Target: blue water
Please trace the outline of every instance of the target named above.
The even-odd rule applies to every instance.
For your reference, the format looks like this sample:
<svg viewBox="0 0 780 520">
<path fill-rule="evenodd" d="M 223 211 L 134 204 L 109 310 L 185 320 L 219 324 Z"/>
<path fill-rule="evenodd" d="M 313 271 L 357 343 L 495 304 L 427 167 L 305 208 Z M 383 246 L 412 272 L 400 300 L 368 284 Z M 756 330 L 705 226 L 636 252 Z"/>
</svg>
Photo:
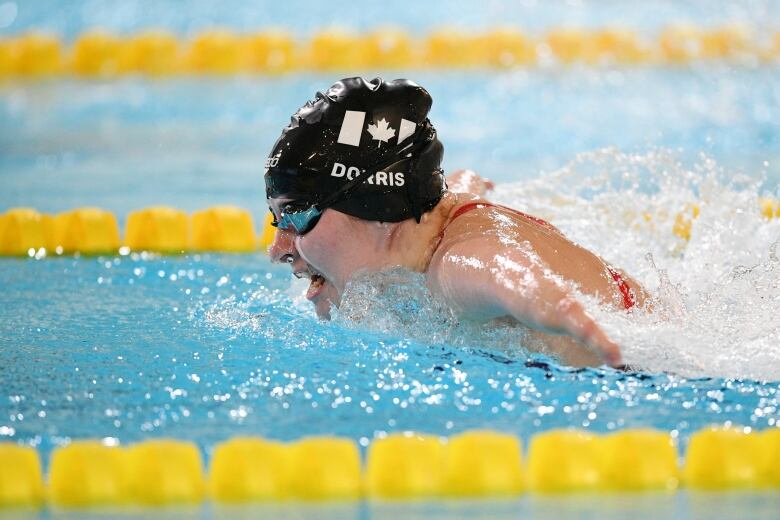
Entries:
<svg viewBox="0 0 780 520">
<path fill-rule="evenodd" d="M 258 219 L 265 215 L 262 163 L 289 116 L 318 90 L 324 89 L 342 75 L 152 81 L 133 79 L 107 83 L 74 81 L 37 84 L 0 84 L 0 208 L 27 205 L 52 213 L 84 205 L 98 205 L 117 212 L 120 220 L 130 211 L 149 204 L 170 204 L 189 211 L 220 203 L 237 204 L 252 210 Z M 435 100 L 431 115 L 445 146 L 445 170 L 469 167 L 500 182 L 532 178 L 565 165 L 579 153 L 609 146 L 629 152 L 643 152 L 655 146 L 670 148 L 685 158 L 696 159 L 705 152 L 731 171 L 767 179 L 762 188 L 769 194 L 776 192 L 780 173 L 780 67 L 750 68 L 709 67 L 704 69 L 542 70 L 511 74 L 406 72 L 431 92 Z M 404 71 L 364 71 L 390 78 L 404 76 Z"/>
<path fill-rule="evenodd" d="M 482 350 L 479 336 L 433 346 L 389 334 L 318 322 L 307 305 L 297 302 L 287 271 L 258 254 L 237 256 L 50 258 L 43 261 L 0 259 L 0 395 L 0 436 L 39 446 L 45 455 L 55 445 L 75 437 L 116 437 L 125 442 L 152 435 L 193 439 L 207 452 L 215 443 L 239 432 L 289 440 L 306 434 L 335 433 L 366 442 L 381 432 L 412 429 L 445 435 L 475 427 L 491 427 L 527 436 L 552 427 L 572 425 L 602 431 L 639 425 L 674 430 L 684 444 L 690 432 L 711 423 L 731 422 L 762 429 L 778 421 L 778 384 L 713 378 L 687 379 L 671 374 L 629 374 L 599 369 L 572 371 L 546 359 L 527 361 L 525 355 Z M 218 203 L 236 203 L 264 215 L 261 160 L 291 111 L 329 80 L 321 77 L 298 76 L 279 79 L 241 79 L 223 82 L 129 80 L 117 83 L 54 82 L 37 85 L 7 85 L 0 93 L 0 209 L 25 204 L 51 213 L 80 205 L 97 205 L 117 212 L 121 223 L 129 210 L 152 204 L 170 204 L 190 210 Z M 509 75 L 428 75 L 419 80 L 436 96 L 433 116 L 447 149 L 447 168 L 468 164 L 499 181 L 532 178 L 545 168 L 562 165 L 580 151 L 611 145 L 640 150 L 652 145 L 679 145 L 682 155 L 707 151 L 725 163 L 735 162 L 776 189 L 780 108 L 776 69 L 749 70 L 580 72 Z"/>
<path fill-rule="evenodd" d="M 626 373 L 603 368 L 572 370 L 540 355 L 529 357 L 514 343 L 499 348 L 479 334 L 435 339 L 370 327 L 358 328 L 348 320 L 319 323 L 284 266 L 273 266 L 262 254 L 169 256 L 135 255 L 34 260 L 0 259 L 0 439 L 32 444 L 47 458 L 52 448 L 75 438 L 114 437 L 125 443 L 149 437 L 172 437 L 196 441 L 207 457 L 216 443 L 239 433 L 288 440 L 318 433 L 352 437 L 362 446 L 387 431 L 412 430 L 448 435 L 472 428 L 491 428 L 528 436 L 555 427 L 575 426 L 601 432 L 630 427 L 653 427 L 671 431 L 684 449 L 691 432 L 712 423 L 730 423 L 760 430 L 779 425 L 780 377 L 759 381 L 729 377 L 727 368 L 688 378 L 676 370 Z M 151 204 L 170 204 L 189 211 L 225 202 L 249 208 L 258 220 L 265 214 L 261 164 L 288 117 L 298 106 L 339 76 L 297 75 L 279 78 L 177 79 L 158 82 L 134 79 L 106 83 L 65 80 L 34 84 L 0 83 L 0 211 L 23 204 L 49 213 L 89 204 L 113 210 L 122 224 L 128 211 Z M 446 147 L 445 168 L 471 167 L 501 183 L 531 180 L 567 164 L 581 153 L 609 146 L 643 157 L 660 146 L 696 167 L 705 153 L 731 175 L 744 174 L 754 181 L 756 193 L 777 195 L 780 171 L 780 70 L 776 67 L 755 68 L 712 66 L 688 69 L 546 69 L 503 74 L 390 72 L 385 77 L 411 75 L 430 90 L 435 100 L 431 116 Z M 187 18 L 174 16 L 172 3 L 161 2 L 148 9 L 130 1 L 110 16 L 104 4 L 85 1 L 62 7 L 59 18 L 43 17 L 44 2 L 25 2 L 5 33 L 43 25 L 70 37 L 95 22 L 122 32 L 149 25 L 150 20 L 184 33 L 213 22 L 240 28 L 256 25 L 294 19 L 285 3 L 213 11 L 203 3 Z M 618 501 L 593 503 L 586 498 L 545 502 L 544 498 L 494 504 L 371 510 L 373 517 L 434 517 L 443 512 L 464 517 L 476 509 L 500 519 L 524 512 L 533 517 L 620 517 L 627 512 Z M 652 500 L 661 515 L 710 517 L 723 510 L 737 515 L 746 507 L 775 507 L 763 497 L 710 498 L 682 495 Z M 541 28 L 561 13 L 594 25 L 609 17 L 602 8 L 528 2 L 517 12 L 536 13 L 531 22 Z M 651 30 L 665 12 L 691 18 L 706 10 L 710 22 L 727 15 L 703 2 L 668 3 L 642 25 Z M 422 30 L 431 25 L 422 3 L 419 12 L 399 9 L 397 21 Z M 508 11 L 493 3 L 479 7 L 475 26 L 492 23 Z M 708 274 L 701 267 L 670 271 L 692 287 Z M 333 518 L 364 517 L 364 505 L 334 511 Z M 599 253 L 640 259 L 646 250 L 614 249 Z M 639 21 L 651 7 L 636 9 L 618 6 L 629 20 Z M 412 297 L 393 312 L 426 313 Z M 374 26 L 380 17 L 369 8 L 357 28 Z M 733 17 L 757 13 L 739 5 L 723 9 Z M 750 373 L 750 360 L 737 359 L 734 375 Z M 269 511 L 268 517 L 306 517 L 305 512 Z M 310 15 L 293 29 L 306 31 L 320 22 Z M 669 347 L 667 334 L 656 342 L 659 356 Z M 333 18 L 339 9 L 311 6 Z M 727 217 L 714 222 L 725 229 L 735 224 Z"/>
<path fill-rule="evenodd" d="M 431 346 L 393 336 L 373 334 L 322 323 L 301 308 L 291 308 L 288 273 L 258 255 L 168 259 L 114 258 L 31 261 L 3 260 L 0 280 L 4 288 L 2 329 L 3 415 L 4 436 L 41 446 L 44 453 L 67 437 L 115 437 L 125 442 L 157 435 L 193 440 L 206 449 L 234 434 L 252 434 L 287 440 L 314 434 L 338 434 L 359 440 L 362 445 L 384 431 L 416 430 L 445 435 L 471 428 L 488 427 L 516 433 L 526 440 L 532 433 L 556 427 L 579 426 L 601 432 L 628 427 L 651 426 L 673 430 L 683 438 L 704 425 L 726 421 L 763 428 L 777 421 L 778 385 L 716 379 L 686 379 L 670 375 L 626 374 L 606 369 L 571 370 L 543 360 L 486 351 L 473 344 Z"/>
<path fill-rule="evenodd" d="M 515 25 L 537 33 L 556 26 L 601 26 L 610 24 L 652 32 L 671 22 L 684 22 L 706 26 L 728 23 L 746 23 L 755 25 L 762 31 L 776 28 L 780 11 L 777 0 L 691 0 L 687 1 L 661 0 L 651 3 L 587 0 L 539 0 L 463 2 L 454 6 L 446 0 L 435 0 L 427 2 L 399 1 L 391 7 L 377 0 L 361 2 L 359 7 L 347 0 L 331 0 L 327 2 L 283 2 L 268 0 L 253 1 L 227 0 L 219 3 L 191 1 L 182 10 L 182 3 L 176 0 L 159 0 L 151 3 L 141 0 L 127 0 L 119 3 L 102 0 L 73 0 L 56 4 L 56 8 L 47 0 L 3 1 L 8 6 L 0 10 L 0 33 L 14 34 L 31 28 L 49 30 L 70 39 L 84 30 L 99 27 L 122 34 L 152 27 L 164 28 L 182 34 L 216 26 L 228 27 L 238 31 L 248 31 L 270 27 L 282 27 L 304 38 L 322 27 L 335 26 L 363 30 L 390 25 L 403 27 L 415 33 L 421 33 L 438 27 L 453 27 L 469 30 L 476 30 L 503 25 Z"/>
</svg>

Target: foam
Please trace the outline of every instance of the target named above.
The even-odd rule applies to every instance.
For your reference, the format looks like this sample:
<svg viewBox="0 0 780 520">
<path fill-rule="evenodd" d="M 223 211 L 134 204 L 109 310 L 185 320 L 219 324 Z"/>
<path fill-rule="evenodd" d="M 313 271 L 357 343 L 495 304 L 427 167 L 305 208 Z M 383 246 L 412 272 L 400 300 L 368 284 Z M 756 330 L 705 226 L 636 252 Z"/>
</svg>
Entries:
<svg viewBox="0 0 780 520">
<path fill-rule="evenodd" d="M 532 181 L 501 187 L 495 198 L 533 213 L 543 213 L 569 236 L 637 278 L 653 295 L 654 312 L 629 316 L 600 307 L 593 299 L 585 298 L 589 310 L 623 349 L 625 362 L 653 371 L 668 371 L 690 376 L 716 376 L 768 379 L 780 379 L 780 365 L 776 361 L 780 352 L 780 289 L 777 258 L 770 252 L 780 238 L 780 222 L 765 220 L 756 208 L 760 180 L 723 171 L 714 160 L 704 157 L 689 167 L 677 161 L 671 153 L 660 150 L 642 154 L 624 154 L 612 149 L 582 155 L 561 170 Z M 696 202 L 701 212 L 693 224 L 691 239 L 687 243 L 671 233 L 674 216 L 686 205 Z"/>
</svg>

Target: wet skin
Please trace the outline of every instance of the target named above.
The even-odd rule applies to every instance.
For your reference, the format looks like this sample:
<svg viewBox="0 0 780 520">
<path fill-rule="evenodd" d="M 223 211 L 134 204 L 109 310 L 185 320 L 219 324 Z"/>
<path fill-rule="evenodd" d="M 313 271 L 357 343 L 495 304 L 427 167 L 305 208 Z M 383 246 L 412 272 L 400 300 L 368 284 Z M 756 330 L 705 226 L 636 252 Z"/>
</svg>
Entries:
<svg viewBox="0 0 780 520">
<path fill-rule="evenodd" d="M 555 354 L 569 365 L 621 364 L 619 346 L 611 341 L 573 295 L 570 288 L 572 282 L 584 293 L 596 296 L 605 303 L 623 309 L 622 296 L 604 262 L 594 254 L 567 239 L 563 234 L 503 208 L 491 206 L 472 210 L 451 221 L 451 216 L 457 208 L 468 202 L 479 201 L 491 184 L 469 170 L 462 170 L 448 177 L 448 185 L 461 193 L 448 191 L 433 210 L 425 214 L 419 225 L 411 219 L 398 223 L 380 223 L 361 220 L 330 209 L 325 210 L 316 226 L 307 234 L 298 237 L 292 231 L 278 230 L 268 253 L 274 261 L 289 263 L 294 273 L 315 279 L 307 293 L 320 317 L 327 318 L 333 305 L 337 306 L 348 280 L 358 272 L 375 272 L 397 266 L 424 273 L 431 293 L 448 304 L 457 313 L 473 319 L 518 321 L 534 330 L 527 347 Z M 642 306 L 646 293 L 635 281 L 621 272 Z M 270 199 L 269 204 L 278 219 L 279 209 L 286 199 Z"/>
</svg>

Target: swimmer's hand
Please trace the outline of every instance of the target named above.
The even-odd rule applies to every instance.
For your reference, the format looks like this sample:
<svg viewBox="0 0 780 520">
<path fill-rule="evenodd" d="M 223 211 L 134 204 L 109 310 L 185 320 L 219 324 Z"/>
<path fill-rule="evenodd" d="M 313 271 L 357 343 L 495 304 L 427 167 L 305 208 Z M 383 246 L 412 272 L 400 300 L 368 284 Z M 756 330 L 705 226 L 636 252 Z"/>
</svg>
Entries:
<svg viewBox="0 0 780 520">
<path fill-rule="evenodd" d="M 600 361 L 614 367 L 622 363 L 620 348 L 604 332 L 569 290 L 564 280 L 550 271 L 533 250 L 521 247 L 507 247 L 500 236 L 477 235 L 455 243 L 433 256 L 428 272 L 431 289 L 464 315 L 486 319 L 510 316 L 531 328 L 550 333 L 567 335 L 578 341 L 570 343 L 572 349 L 585 347 L 597 356 Z M 559 352 L 566 362 L 582 357 L 583 352 Z"/>
<path fill-rule="evenodd" d="M 583 343 L 595 353 L 606 364 L 613 367 L 618 367 L 622 365 L 622 358 L 619 346 L 607 336 L 594 320 L 585 310 L 581 303 L 569 295 L 558 303 L 557 310 L 559 314 L 559 326 L 564 331 Z"/>
<path fill-rule="evenodd" d="M 494 183 L 488 179 L 482 177 L 472 170 L 466 169 L 461 169 L 449 174 L 446 179 L 448 189 L 453 192 L 460 193 L 470 193 L 479 196 L 483 196 L 495 187 Z"/>
</svg>

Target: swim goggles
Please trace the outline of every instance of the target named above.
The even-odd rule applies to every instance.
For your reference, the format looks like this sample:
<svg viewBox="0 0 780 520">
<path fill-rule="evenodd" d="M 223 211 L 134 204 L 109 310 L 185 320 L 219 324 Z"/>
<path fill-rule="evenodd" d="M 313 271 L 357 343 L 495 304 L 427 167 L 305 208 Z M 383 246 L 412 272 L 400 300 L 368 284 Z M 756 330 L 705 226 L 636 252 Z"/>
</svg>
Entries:
<svg viewBox="0 0 780 520">
<path fill-rule="evenodd" d="M 313 229 L 318 222 L 324 210 L 329 207 L 340 198 L 346 195 L 353 190 L 369 176 L 362 175 L 345 184 L 344 186 L 322 201 L 318 203 L 313 203 L 306 201 L 291 201 L 283 205 L 280 209 L 280 217 L 277 221 L 275 214 L 271 225 L 279 229 L 291 231 L 299 235 L 304 235 Z M 274 212 L 269 208 L 272 213 Z"/>
<path fill-rule="evenodd" d="M 303 235 L 313 229 L 320 219 L 322 212 L 317 206 L 306 202 L 293 201 L 283 205 L 280 209 L 280 217 L 278 221 L 270 207 L 269 210 L 275 216 L 271 224 L 272 226 L 282 230 L 291 231 L 298 235 Z"/>
</svg>

